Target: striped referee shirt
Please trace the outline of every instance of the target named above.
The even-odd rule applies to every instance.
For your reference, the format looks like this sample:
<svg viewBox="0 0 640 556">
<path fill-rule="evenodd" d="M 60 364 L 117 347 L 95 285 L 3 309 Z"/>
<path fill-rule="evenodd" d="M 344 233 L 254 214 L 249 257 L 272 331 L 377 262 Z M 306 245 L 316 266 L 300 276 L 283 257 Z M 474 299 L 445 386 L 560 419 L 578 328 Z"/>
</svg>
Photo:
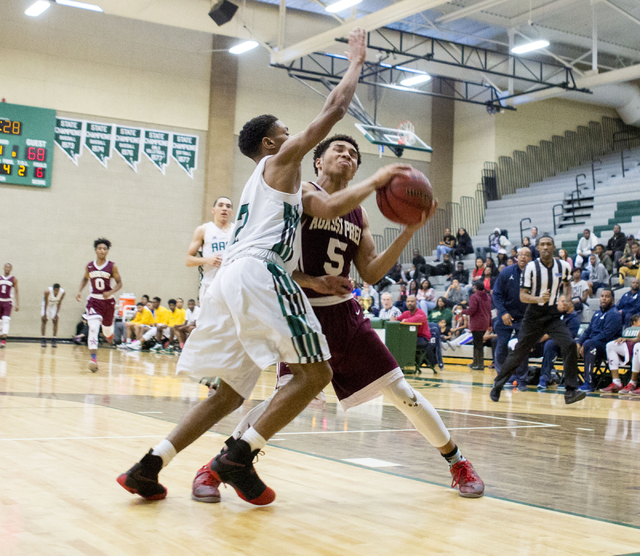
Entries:
<svg viewBox="0 0 640 556">
<path fill-rule="evenodd" d="M 554 259 L 551 268 L 546 267 L 539 258 L 528 263 L 521 277 L 521 287 L 528 289 L 533 296 L 540 297 L 545 291 L 549 290 L 550 294 L 550 298 L 548 304 L 551 307 L 556 305 L 559 297 L 563 291 L 563 282 L 570 280 L 571 274 L 571 269 L 568 263 L 560 259 Z M 541 302 L 537 306 L 544 306 L 545 304 Z"/>
</svg>

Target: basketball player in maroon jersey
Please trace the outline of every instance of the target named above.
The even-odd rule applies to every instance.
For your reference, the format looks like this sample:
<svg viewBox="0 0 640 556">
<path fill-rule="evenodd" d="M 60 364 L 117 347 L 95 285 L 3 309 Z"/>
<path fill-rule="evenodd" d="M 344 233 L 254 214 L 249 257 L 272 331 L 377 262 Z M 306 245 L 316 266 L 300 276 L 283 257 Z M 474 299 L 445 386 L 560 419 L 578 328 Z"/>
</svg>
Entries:
<svg viewBox="0 0 640 556">
<path fill-rule="evenodd" d="M 16 278 L 11 275 L 12 266 L 9 262 L 4 265 L 4 273 L 0 278 L 0 349 L 4 349 L 6 345 L 6 339 L 9 332 L 12 308 L 19 312 L 19 301 L 18 282 Z"/>
<path fill-rule="evenodd" d="M 303 184 L 301 232 L 302 252 L 299 268 L 292 276 L 303 288 L 321 324 L 332 355 L 329 362 L 333 371 L 332 385 L 345 410 L 362 404 L 383 394 L 409 419 L 428 442 L 438 449 L 449 465 L 453 488 L 457 486 L 460 496 L 471 498 L 482 497 L 485 486 L 469 461 L 463 457 L 435 409 L 422 395 L 411 388 L 394 358 L 362 313 L 360 306 L 351 295 L 329 296 L 313 291 L 313 277 L 326 274 L 348 277 L 352 260 L 362 279 L 371 284 L 377 283 L 396 262 L 413 235 L 426 221 L 407 227 L 383 253 L 377 254 L 366 213 L 361 206 L 351 207 L 344 204 L 339 211 L 342 217 L 330 219 L 311 217 L 308 213 L 321 214 L 324 207 L 331 206 L 331 197 L 338 199 L 354 176 L 361 160 L 357 142 L 349 136 L 337 135 L 322 141 L 314 150 L 314 167 L 318 181 Z M 234 432 L 235 437 L 258 417 L 271 402 L 267 399 L 252 410 Z M 291 373 L 284 363 L 278 366 L 278 388 L 289 380 Z"/>
<path fill-rule="evenodd" d="M 88 345 L 91 355 L 91 359 L 89 363 L 89 369 L 96 373 L 98 369 L 97 358 L 98 338 L 101 325 L 105 337 L 110 344 L 113 340 L 114 330 L 114 315 L 116 302 L 113 295 L 122 288 L 122 280 L 115 263 L 106 260 L 111 246 L 111 241 L 100 237 L 94 243 L 96 260 L 87 264 L 76 299 L 79 303 L 82 298 L 82 291 L 88 282 L 90 283 L 90 292 L 87 298 L 85 313 L 83 317 L 87 320 L 89 330 L 88 339 Z M 116 283 L 113 289 L 111 283 L 112 279 Z"/>
</svg>

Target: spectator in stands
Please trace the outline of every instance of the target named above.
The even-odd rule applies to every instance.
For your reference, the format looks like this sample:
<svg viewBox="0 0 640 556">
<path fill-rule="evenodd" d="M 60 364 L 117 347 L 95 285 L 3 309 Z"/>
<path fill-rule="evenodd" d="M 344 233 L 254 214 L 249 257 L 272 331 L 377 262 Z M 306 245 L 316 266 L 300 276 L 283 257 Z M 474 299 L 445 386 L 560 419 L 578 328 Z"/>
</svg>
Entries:
<svg viewBox="0 0 640 556">
<path fill-rule="evenodd" d="M 490 267 L 492 276 L 495 277 L 498 275 L 498 270 L 496 265 L 493 259 L 489 256 L 486 258 L 485 265 L 485 269 Z M 483 273 L 483 277 L 485 275 L 484 271 Z"/>
<path fill-rule="evenodd" d="M 621 315 L 624 325 L 628 326 L 631 316 L 637 313 L 640 313 L 640 281 L 638 278 L 634 278 L 631 283 L 631 289 L 622 296 L 617 304 L 617 308 Z"/>
<path fill-rule="evenodd" d="M 441 319 L 438 323 L 438 325 L 440 329 L 440 333 L 441 341 L 443 342 L 447 342 L 451 340 L 452 336 L 451 332 L 451 328 L 449 327 L 444 319 Z"/>
<path fill-rule="evenodd" d="M 150 298 L 147 294 L 143 294 L 141 298 L 141 302 L 147 307 L 150 302 Z"/>
<path fill-rule="evenodd" d="M 401 284 L 405 283 L 402 273 L 402 265 L 398 261 L 386 275 L 386 278 L 388 278 L 390 283 L 397 284 Z"/>
<path fill-rule="evenodd" d="M 444 296 L 447 301 L 447 305 L 450 307 L 453 307 L 457 305 L 461 305 L 463 306 L 467 304 L 467 294 L 465 289 L 461 287 L 460 283 L 457 279 L 453 279 L 451 285 L 447 289 Z"/>
<path fill-rule="evenodd" d="M 183 324 L 186 317 L 186 312 L 181 308 L 177 308 L 177 299 L 172 299 L 168 300 L 169 314 L 165 322 L 156 324 L 157 333 L 156 334 L 156 345 L 151 348 L 151 351 L 159 351 L 160 349 L 171 350 L 171 342 L 173 341 L 175 332 L 175 327 Z"/>
<path fill-rule="evenodd" d="M 452 274 L 451 279 L 454 280 L 454 279 L 458 280 L 461 285 L 466 285 L 469 281 L 469 271 L 464 269 L 464 261 L 459 261 L 457 264 L 457 268 Z"/>
<path fill-rule="evenodd" d="M 579 267 L 575 267 L 572 272 L 572 279 L 571 283 L 572 291 L 572 300 L 578 300 L 582 303 L 586 303 L 588 298 L 592 295 L 591 287 L 587 281 L 582 278 L 582 272 Z"/>
<path fill-rule="evenodd" d="M 589 258 L 589 264 L 587 268 L 589 273 L 588 280 L 593 296 L 596 294 L 598 289 L 601 288 L 608 287 L 609 281 L 609 274 L 603 264 L 599 260 L 598 256 L 596 254 L 592 254 Z"/>
<path fill-rule="evenodd" d="M 506 266 L 507 260 L 508 258 L 505 249 L 501 248 L 498 253 L 497 258 L 497 266 L 503 265 Z"/>
<path fill-rule="evenodd" d="M 563 248 L 560 248 L 558 252 L 558 257 L 568 263 L 571 269 L 573 269 L 573 262 L 571 258 L 569 256 L 567 251 Z"/>
<path fill-rule="evenodd" d="M 361 298 L 371 298 L 372 301 L 369 310 L 369 312 L 376 316 L 378 315 L 380 308 L 380 295 L 376 289 L 371 285 L 366 282 L 363 282 L 361 293 Z"/>
<path fill-rule="evenodd" d="M 599 391 L 604 393 L 611 393 L 630 394 L 636 396 L 640 396 L 640 388 L 638 385 L 638 376 L 640 372 L 640 330 L 634 339 L 621 337 L 606 344 L 606 349 L 607 357 L 612 377 L 612 383 L 607 387 Z M 628 363 L 632 356 L 632 375 L 630 380 L 624 388 L 619 376 L 619 367 Z M 636 327 L 640 326 L 640 315 L 633 315 L 632 320 L 632 326 Z"/>
<path fill-rule="evenodd" d="M 446 321 L 449 326 L 451 326 L 452 320 L 452 313 L 451 309 L 447 307 L 445 297 L 439 297 L 436 303 L 436 307 L 429 312 L 428 319 L 429 322 L 438 323 L 442 318 Z"/>
<path fill-rule="evenodd" d="M 472 273 L 471 280 L 472 278 L 472 283 L 477 280 L 483 279 L 484 271 L 485 264 L 482 258 L 478 257 L 475 262 L 475 267 Z"/>
<path fill-rule="evenodd" d="M 354 279 L 350 279 L 351 286 L 352 288 L 352 292 L 351 292 L 354 299 L 358 300 L 361 296 L 362 292 L 360 285 L 355 283 Z"/>
<path fill-rule="evenodd" d="M 453 272 L 454 267 L 449 254 L 443 254 L 443 261 L 435 266 L 431 265 L 424 265 L 424 273 L 426 277 L 433 276 L 445 276 L 450 277 Z"/>
<path fill-rule="evenodd" d="M 126 331 L 126 343 L 129 343 L 133 334 L 136 340 L 140 340 L 142 336 L 154 323 L 153 314 L 143 301 L 137 303 L 136 308 L 136 312 L 133 319 L 130 321 L 125 323 Z"/>
<path fill-rule="evenodd" d="M 530 246 L 536 247 L 537 246 L 538 236 L 538 228 L 534 225 L 531 229 Z"/>
<path fill-rule="evenodd" d="M 494 230 L 494 235 L 491 239 L 490 246 L 492 252 L 497 253 L 501 247 L 505 249 L 511 245 L 511 243 L 504 234 L 503 236 L 499 227 Z"/>
<path fill-rule="evenodd" d="M 412 323 L 418 324 L 417 337 L 417 350 L 421 351 L 428 349 L 431 337 L 427 316 L 417 305 L 417 298 L 413 295 L 409 295 L 406 302 L 407 307 L 407 311 L 403 312 L 398 318 L 393 317 L 389 320 L 393 321 L 397 320 L 401 322 Z"/>
<path fill-rule="evenodd" d="M 632 245 L 636 242 L 634 237 L 631 233 L 631 235 L 627 236 L 627 238 L 625 246 L 622 257 L 621 256 L 620 262 L 625 261 L 630 259 L 632 255 Z"/>
<path fill-rule="evenodd" d="M 194 299 L 189 299 L 186 312 L 185 313 L 185 320 L 182 325 L 176 326 L 175 330 L 177 335 L 180 349 L 182 349 L 189 335 L 196 326 L 200 311 L 200 307 L 197 306 Z"/>
<path fill-rule="evenodd" d="M 456 238 L 451 234 L 451 230 L 446 227 L 443 239 L 436 248 L 437 254 L 435 261 L 439 262 L 441 257 L 446 253 L 450 253 L 455 247 L 456 243 Z"/>
<path fill-rule="evenodd" d="M 508 353 L 508 343 L 514 333 L 518 333 L 527 305 L 520 301 L 520 291 L 522 275 L 526 266 L 531 260 L 531 251 L 526 247 L 522 247 L 518 254 L 517 264 L 506 268 L 498 277 L 493 288 L 493 303 L 497 313 L 497 317 L 494 322 L 494 330 L 497 336 L 497 342 L 494 362 L 496 370 L 499 374 Z M 526 390 L 526 378 L 528 367 L 528 360 L 525 359 L 515 372 L 518 385 L 523 385 Z"/>
<path fill-rule="evenodd" d="M 597 244 L 595 248 L 595 254 L 598 255 L 599 260 L 603 265 L 609 274 L 613 274 L 614 267 L 613 262 L 610 256 L 606 253 L 603 245 Z"/>
<path fill-rule="evenodd" d="M 418 288 L 418 284 L 416 280 L 412 280 L 409 282 L 409 286 L 408 295 L 417 295 Z"/>
<path fill-rule="evenodd" d="M 435 296 L 435 292 L 429 280 L 425 279 L 422 283 L 416 295 L 416 298 L 418 302 L 418 305 L 426 314 L 436 306 Z"/>
<path fill-rule="evenodd" d="M 468 316 L 463 313 L 463 307 L 459 306 L 454 307 L 452 312 L 453 314 L 451 329 L 452 339 L 459 337 L 468 327 Z"/>
<path fill-rule="evenodd" d="M 151 303 L 154 323 L 153 325 L 149 327 L 141 326 L 142 330 L 146 328 L 146 332 L 129 345 L 130 348 L 134 350 L 141 350 L 143 346 L 143 342 L 148 342 L 153 343 L 157 333 L 157 324 L 163 325 L 168 324 L 170 314 L 169 310 L 161 305 L 161 298 L 156 296 Z"/>
<path fill-rule="evenodd" d="M 454 259 L 463 258 L 467 255 L 473 253 L 473 247 L 471 238 L 467 232 L 465 228 L 459 228 L 456 237 L 456 246 L 454 250 L 453 257 Z"/>
<path fill-rule="evenodd" d="M 484 289 L 488 292 L 492 292 L 495 281 L 497 278 L 497 276 L 494 276 L 490 267 L 485 267 L 482 281 Z"/>
<path fill-rule="evenodd" d="M 380 319 L 384 320 L 388 320 L 399 317 L 401 313 L 400 309 L 393 304 L 392 295 L 386 292 L 381 295 L 381 304 L 382 306 L 378 315 Z"/>
<path fill-rule="evenodd" d="M 634 241 L 631 245 L 631 254 L 627 257 L 622 257 L 620 260 L 619 275 L 619 284 L 623 286 L 627 274 L 637 277 L 640 266 L 640 251 L 638 243 Z"/>
<path fill-rule="evenodd" d="M 482 282 L 475 282 L 473 285 L 473 293 L 469 300 L 469 307 L 462 312 L 469 316 L 469 328 L 473 337 L 473 363 L 468 366 L 473 370 L 484 370 L 484 358 L 483 351 L 484 335 L 486 331 L 491 325 L 491 298 L 486 291 Z"/>
<path fill-rule="evenodd" d="M 516 263 L 515 262 L 513 258 L 509 257 L 507 260 L 507 262 L 506 267 L 511 266 Z"/>
<path fill-rule="evenodd" d="M 609 240 L 607 244 L 606 253 L 612 260 L 617 267 L 619 259 L 623 256 L 624 249 L 626 242 L 626 237 L 621 231 L 620 225 L 615 224 L 613 231 L 613 236 Z"/>
<path fill-rule="evenodd" d="M 539 256 L 537 251 L 535 247 L 532 243 L 529 237 L 524 237 L 522 242 L 522 246 L 520 247 L 525 247 L 529 249 L 531 254 L 532 260 L 536 259 Z"/>
<path fill-rule="evenodd" d="M 597 238 L 591 234 L 590 229 L 586 229 L 583 231 L 583 235 L 578 244 L 575 259 L 575 266 L 579 268 L 583 268 L 592 252 L 594 251 L 597 244 Z"/>
<path fill-rule="evenodd" d="M 495 351 L 497 343 L 497 335 L 494 333 L 492 325 L 485 332 L 483 336 L 483 347 L 488 347 L 491 349 L 492 359 L 492 363 L 490 364 L 490 368 L 495 368 L 494 364 L 495 356 Z"/>
<path fill-rule="evenodd" d="M 419 281 L 421 276 L 424 272 L 424 267 L 426 263 L 425 259 L 420 253 L 418 249 L 413 249 L 412 269 L 404 274 L 407 281 L 411 280 L 413 278 L 414 280 Z"/>
<path fill-rule="evenodd" d="M 401 284 L 400 286 L 400 290 L 398 296 L 398 298 L 395 304 L 395 306 L 402 310 L 406 310 L 406 301 L 408 294 L 406 288 L 406 284 Z"/>
<path fill-rule="evenodd" d="M 543 345 L 543 358 L 539 381 L 537 387 L 540 391 L 545 390 L 553 383 L 552 374 L 554 363 L 560 353 L 560 349 L 554 341 L 546 334 L 539 340 Z M 558 301 L 558 310 L 563 313 L 561 319 L 569 329 L 572 337 L 576 339 L 580 326 L 580 314 L 575 310 L 576 306 L 573 301 L 566 301 L 562 295 Z"/>
<path fill-rule="evenodd" d="M 510 259 L 511 257 L 514 261 L 517 259 L 517 255 L 518 251 L 515 247 L 512 247 L 510 253 Z"/>
<path fill-rule="evenodd" d="M 578 355 L 584 357 L 584 383 L 578 390 L 594 392 L 592 374 L 596 364 L 606 356 L 606 344 L 620 337 L 622 333 L 622 318 L 614 305 L 614 293 L 609 289 L 604 289 L 600 295 L 600 309 L 595 312 L 588 327 L 577 341 Z"/>
</svg>

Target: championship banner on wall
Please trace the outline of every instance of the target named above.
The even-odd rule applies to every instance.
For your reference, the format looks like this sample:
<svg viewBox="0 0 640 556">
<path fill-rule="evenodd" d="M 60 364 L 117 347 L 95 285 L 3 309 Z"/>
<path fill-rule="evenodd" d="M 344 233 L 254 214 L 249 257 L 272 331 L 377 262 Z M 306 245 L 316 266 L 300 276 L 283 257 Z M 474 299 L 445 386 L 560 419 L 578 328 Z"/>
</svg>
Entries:
<svg viewBox="0 0 640 556">
<path fill-rule="evenodd" d="M 76 165 L 78 165 L 78 160 L 82 153 L 82 149 L 84 126 L 84 121 L 75 119 L 57 117 L 54 137 L 54 141 L 71 160 Z"/>
<path fill-rule="evenodd" d="M 169 162 L 169 155 L 170 133 L 152 130 L 144 130 L 144 142 L 143 149 L 145 154 L 151 161 L 162 173 L 164 176 L 166 167 Z"/>
<path fill-rule="evenodd" d="M 193 179 L 194 177 L 194 171 L 197 167 L 197 160 L 198 140 L 197 136 L 172 133 L 172 139 L 171 156 L 188 175 Z"/>
<path fill-rule="evenodd" d="M 92 122 L 87 121 L 84 139 L 85 145 L 105 168 L 107 168 L 107 163 L 111 156 L 111 151 L 113 143 L 113 137 L 114 125 Z"/>
<path fill-rule="evenodd" d="M 141 149 L 143 129 L 137 128 L 115 125 L 115 130 L 114 149 L 133 170 L 137 173 L 137 166 L 140 162 L 141 158 Z"/>
</svg>

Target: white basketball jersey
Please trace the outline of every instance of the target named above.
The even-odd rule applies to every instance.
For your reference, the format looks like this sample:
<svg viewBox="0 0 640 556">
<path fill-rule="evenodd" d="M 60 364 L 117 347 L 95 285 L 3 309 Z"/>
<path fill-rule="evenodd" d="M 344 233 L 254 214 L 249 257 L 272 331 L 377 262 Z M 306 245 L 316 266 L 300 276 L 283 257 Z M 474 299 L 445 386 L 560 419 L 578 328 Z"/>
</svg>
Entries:
<svg viewBox="0 0 640 556">
<path fill-rule="evenodd" d="M 265 157 L 258 164 L 245 186 L 242 195 L 236 221 L 225 257 L 224 265 L 243 256 L 251 256 L 283 264 L 286 271 L 290 273 L 295 270 L 301 251 L 298 231 L 302 209 L 302 187 L 294 194 L 280 192 L 270 187 L 264 180 L 263 173 L 266 161 L 270 157 Z"/>
<path fill-rule="evenodd" d="M 204 258 L 216 255 L 223 255 L 231 237 L 232 227 L 225 231 L 220 229 L 217 225 L 212 222 L 208 222 L 204 225 L 205 229 L 203 244 L 201 248 L 201 254 Z M 200 265 L 201 283 L 207 285 L 211 283 L 217 272 L 218 268 L 210 265 Z"/>
<path fill-rule="evenodd" d="M 49 290 L 48 303 L 49 306 L 55 306 L 59 304 L 63 294 L 64 294 L 65 290 L 63 288 L 59 288 L 58 294 L 56 297 L 54 294 L 54 288 L 50 286 L 48 289 Z"/>
</svg>

